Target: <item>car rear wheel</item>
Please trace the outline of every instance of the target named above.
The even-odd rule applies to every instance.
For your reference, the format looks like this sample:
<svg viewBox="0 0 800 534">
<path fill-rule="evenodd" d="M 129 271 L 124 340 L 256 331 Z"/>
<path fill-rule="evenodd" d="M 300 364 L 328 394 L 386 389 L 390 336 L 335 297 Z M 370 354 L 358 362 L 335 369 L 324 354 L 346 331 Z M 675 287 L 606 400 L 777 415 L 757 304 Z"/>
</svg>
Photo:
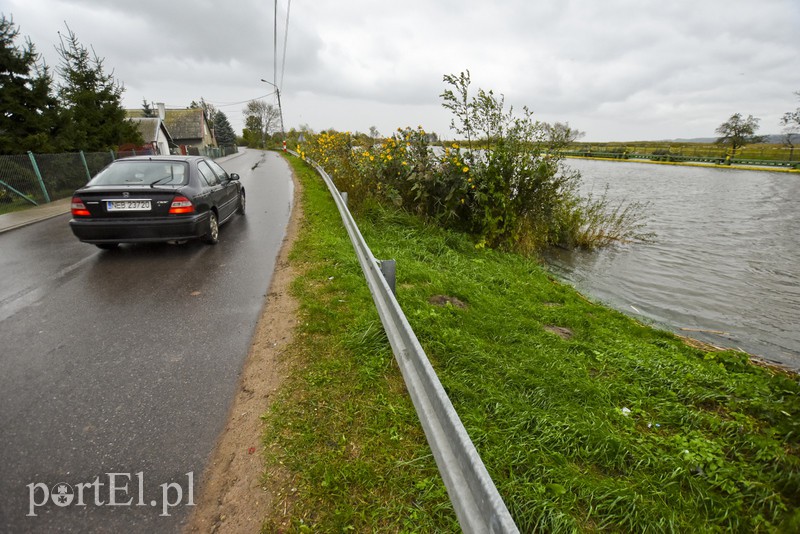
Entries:
<svg viewBox="0 0 800 534">
<path fill-rule="evenodd" d="M 239 206 L 237 211 L 240 215 L 244 215 L 246 211 L 246 196 L 244 192 L 245 191 L 241 191 L 239 195 Z"/>
<path fill-rule="evenodd" d="M 112 250 L 118 248 L 119 244 L 120 243 L 102 243 L 100 244 L 96 244 L 97 247 L 103 250 Z"/>
<path fill-rule="evenodd" d="M 202 237 L 202 241 L 207 244 L 214 244 L 218 243 L 219 237 L 219 227 L 218 220 L 216 215 L 213 211 L 209 211 L 209 216 L 207 233 Z"/>
</svg>

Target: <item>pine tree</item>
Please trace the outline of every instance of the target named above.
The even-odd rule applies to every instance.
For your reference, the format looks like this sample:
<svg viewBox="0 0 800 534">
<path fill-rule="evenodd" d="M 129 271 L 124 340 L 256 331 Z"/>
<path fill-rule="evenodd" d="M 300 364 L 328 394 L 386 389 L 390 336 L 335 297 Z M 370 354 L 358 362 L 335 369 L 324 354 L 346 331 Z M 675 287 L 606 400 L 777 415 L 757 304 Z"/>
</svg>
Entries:
<svg viewBox="0 0 800 534">
<path fill-rule="evenodd" d="M 60 43 L 57 49 L 61 62 L 58 71 L 61 78 L 58 94 L 68 122 L 65 134 L 65 141 L 69 150 L 102 151 L 117 148 L 120 144 L 131 143 L 139 145 L 143 142 L 141 135 L 131 121 L 126 118 L 126 113 L 121 103 L 121 96 L 125 88 L 116 82 L 112 74 L 105 74 L 103 66 L 103 60 L 80 43 L 72 30 L 67 25 L 67 35 L 63 36 L 59 31 Z"/>
<path fill-rule="evenodd" d="M 58 132 L 59 122 L 57 101 L 51 93 L 51 78 L 46 65 L 38 63 L 39 56 L 30 40 L 27 38 L 23 47 L 18 47 L 15 43 L 20 31 L 11 18 L 7 19 L 3 14 L 0 18 L 0 153 L 5 154 L 21 153 L 29 150 L 36 152 L 49 152 L 57 149 L 56 137 Z"/>
<path fill-rule="evenodd" d="M 218 145 L 222 147 L 231 146 L 235 146 L 236 142 L 236 135 L 226 115 L 221 111 L 216 111 L 214 115 L 213 122 Z"/>
<path fill-rule="evenodd" d="M 143 98 L 142 109 L 143 116 L 147 118 L 151 118 L 156 116 L 153 108 L 149 102 L 147 102 L 147 100 Z"/>
</svg>

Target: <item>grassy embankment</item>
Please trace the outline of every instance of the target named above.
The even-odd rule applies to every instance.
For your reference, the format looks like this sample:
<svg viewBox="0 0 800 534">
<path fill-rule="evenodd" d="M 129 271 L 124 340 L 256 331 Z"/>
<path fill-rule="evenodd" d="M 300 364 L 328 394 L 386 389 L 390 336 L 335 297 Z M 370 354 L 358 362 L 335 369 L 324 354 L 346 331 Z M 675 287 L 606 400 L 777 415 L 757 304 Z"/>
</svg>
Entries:
<svg viewBox="0 0 800 534">
<path fill-rule="evenodd" d="M 376 207 L 363 211 L 357 221 L 376 257 L 397 259 L 398 299 L 522 532 L 626 531 L 631 532 L 791 531 L 800 527 L 800 389 L 796 377 L 779 376 L 749 364 L 745 355 L 734 352 L 707 353 L 687 346 L 673 335 L 645 327 L 619 313 L 589 302 L 554 279 L 535 262 L 515 255 L 476 249 L 466 236 L 428 226 L 397 211 Z M 348 239 L 329 194 L 311 168 L 292 157 L 292 163 L 304 183 L 305 220 L 291 259 L 301 272 L 292 288 L 302 304 L 298 340 L 291 349 L 293 370 L 266 419 L 267 483 L 279 495 L 273 514 L 265 524 L 264 531 L 459 531 L 455 517 L 400 376 Z M 465 303 L 434 305 L 428 300 L 440 294 Z"/>
<path fill-rule="evenodd" d="M 16 200 L 5 203 L 0 203 L 0 215 L 13 212 L 20 211 L 34 207 L 34 205 L 21 199 L 20 200 Z"/>
</svg>

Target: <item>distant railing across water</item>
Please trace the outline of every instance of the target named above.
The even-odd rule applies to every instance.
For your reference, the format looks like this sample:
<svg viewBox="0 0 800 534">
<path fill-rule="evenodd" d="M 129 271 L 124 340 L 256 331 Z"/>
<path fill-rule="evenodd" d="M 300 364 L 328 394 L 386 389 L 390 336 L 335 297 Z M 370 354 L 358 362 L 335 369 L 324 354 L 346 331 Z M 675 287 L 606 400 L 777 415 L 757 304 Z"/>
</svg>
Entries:
<svg viewBox="0 0 800 534">
<path fill-rule="evenodd" d="M 763 145 L 747 146 L 733 151 L 727 147 L 719 145 L 690 144 L 682 145 L 629 145 L 613 143 L 595 144 L 572 145 L 559 153 L 565 156 L 591 158 L 645 160 L 660 162 L 687 163 L 694 162 L 724 165 L 749 165 L 795 169 L 800 170 L 800 148 L 796 151 L 790 147 Z"/>
</svg>

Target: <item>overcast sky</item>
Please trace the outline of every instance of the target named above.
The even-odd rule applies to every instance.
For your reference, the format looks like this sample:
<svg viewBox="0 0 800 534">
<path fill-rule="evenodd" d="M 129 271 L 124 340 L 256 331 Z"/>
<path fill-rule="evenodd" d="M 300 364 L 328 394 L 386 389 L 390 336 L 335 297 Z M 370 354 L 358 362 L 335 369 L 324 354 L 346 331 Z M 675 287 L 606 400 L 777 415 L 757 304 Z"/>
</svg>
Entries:
<svg viewBox="0 0 800 534">
<path fill-rule="evenodd" d="M 761 118 L 761 133 L 780 133 L 779 116 L 800 106 L 794 91 L 800 91 L 800 0 L 440 0 L 392 2 L 349 0 L 278 0 L 277 65 L 274 61 L 274 1 L 146 0 L 115 2 L 105 0 L 0 0 L 0 12 L 12 18 L 53 67 L 58 63 L 54 48 L 66 22 L 84 46 L 92 46 L 125 89 L 125 107 L 140 108 L 143 99 L 181 108 L 202 97 L 226 113 L 238 133 L 243 125 L 241 111 L 247 100 L 263 97 L 276 102 L 263 78 L 280 85 L 286 129 L 304 124 L 316 131 L 329 128 L 367 132 L 372 125 L 385 135 L 400 127 L 419 125 L 452 139 L 449 114 L 441 107 L 442 75 L 470 69 L 474 88 L 493 89 L 518 109 L 528 106 L 539 120 L 566 122 L 587 133 L 585 141 L 650 140 L 714 136 L 714 129 L 736 112 Z"/>
</svg>

